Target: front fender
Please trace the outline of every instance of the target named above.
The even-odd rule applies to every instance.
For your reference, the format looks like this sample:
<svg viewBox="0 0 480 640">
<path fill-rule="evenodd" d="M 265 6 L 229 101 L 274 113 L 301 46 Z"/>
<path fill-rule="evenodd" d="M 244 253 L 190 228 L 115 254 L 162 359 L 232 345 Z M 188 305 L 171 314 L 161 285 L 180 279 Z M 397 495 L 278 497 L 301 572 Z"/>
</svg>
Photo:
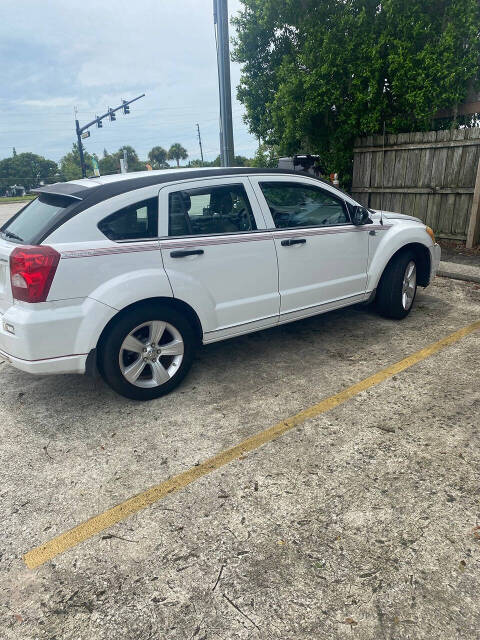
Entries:
<svg viewBox="0 0 480 640">
<path fill-rule="evenodd" d="M 397 252 L 409 244 L 419 244 L 424 246 L 428 251 L 430 256 L 433 244 L 423 225 L 411 224 L 398 221 L 398 223 L 390 224 L 387 229 L 378 231 L 376 236 L 370 238 L 369 247 L 369 264 L 367 278 L 367 291 L 371 292 L 377 287 L 380 279 L 388 263 Z"/>
</svg>

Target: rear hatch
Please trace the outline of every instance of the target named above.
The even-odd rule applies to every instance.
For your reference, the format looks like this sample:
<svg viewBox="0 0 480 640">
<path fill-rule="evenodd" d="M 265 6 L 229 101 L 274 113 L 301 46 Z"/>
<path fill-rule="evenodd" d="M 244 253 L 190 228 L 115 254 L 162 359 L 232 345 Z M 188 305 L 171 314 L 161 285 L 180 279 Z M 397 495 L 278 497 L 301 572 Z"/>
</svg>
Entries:
<svg viewBox="0 0 480 640">
<path fill-rule="evenodd" d="M 3 314 L 11 305 L 13 301 L 11 291 L 10 279 L 9 260 L 10 254 L 16 246 L 0 237 L 0 314 Z"/>
<path fill-rule="evenodd" d="M 38 190 L 40 195 L 17 213 L 0 228 L 0 313 L 3 314 L 7 308 L 11 306 L 13 299 L 10 280 L 10 255 L 15 248 L 27 245 L 36 245 L 41 244 L 42 240 L 55 225 L 60 223 L 63 216 L 67 215 L 71 207 L 81 199 L 75 193 L 79 191 L 83 191 L 85 187 L 75 185 L 70 182 L 58 185 L 51 185 Z"/>
</svg>

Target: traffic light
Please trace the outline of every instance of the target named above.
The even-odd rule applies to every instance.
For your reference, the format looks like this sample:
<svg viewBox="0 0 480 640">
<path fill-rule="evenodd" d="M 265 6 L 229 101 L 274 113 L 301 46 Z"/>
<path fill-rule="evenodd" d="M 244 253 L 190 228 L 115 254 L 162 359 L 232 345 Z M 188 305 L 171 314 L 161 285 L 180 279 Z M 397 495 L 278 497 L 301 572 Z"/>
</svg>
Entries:
<svg viewBox="0 0 480 640">
<path fill-rule="evenodd" d="M 112 122 L 116 120 L 116 116 L 113 110 L 109 108 L 109 118 Z"/>
<path fill-rule="evenodd" d="M 129 105 L 128 104 L 127 105 L 125 100 L 122 100 L 123 105 L 123 113 L 126 115 L 130 113 Z"/>
<path fill-rule="evenodd" d="M 99 117 L 96 114 L 97 122 L 96 121 L 97 128 L 102 128 L 103 126 L 102 120 L 97 118 Z"/>
</svg>

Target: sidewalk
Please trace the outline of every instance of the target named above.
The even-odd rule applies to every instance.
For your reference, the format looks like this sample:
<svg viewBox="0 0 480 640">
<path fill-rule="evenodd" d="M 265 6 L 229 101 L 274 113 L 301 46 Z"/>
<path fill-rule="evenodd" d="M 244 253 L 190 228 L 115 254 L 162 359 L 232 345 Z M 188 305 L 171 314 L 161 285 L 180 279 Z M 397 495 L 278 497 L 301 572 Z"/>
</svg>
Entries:
<svg viewBox="0 0 480 640">
<path fill-rule="evenodd" d="M 442 259 L 440 263 L 438 274 L 440 276 L 462 279 L 469 281 L 475 282 L 480 284 L 480 251 L 471 250 L 467 250 L 463 247 L 446 247 L 442 246 Z"/>
</svg>

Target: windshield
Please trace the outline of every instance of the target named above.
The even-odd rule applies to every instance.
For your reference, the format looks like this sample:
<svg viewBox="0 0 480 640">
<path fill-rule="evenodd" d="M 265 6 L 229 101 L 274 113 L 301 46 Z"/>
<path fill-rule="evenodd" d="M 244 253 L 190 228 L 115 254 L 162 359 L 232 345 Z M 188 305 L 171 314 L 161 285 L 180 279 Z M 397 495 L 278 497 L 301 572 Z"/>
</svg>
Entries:
<svg viewBox="0 0 480 640">
<path fill-rule="evenodd" d="M 3 226 L 0 231 L 0 234 L 6 239 L 13 242 L 20 242 L 28 244 L 35 244 L 43 231 L 50 227 L 54 218 L 67 207 L 72 204 L 71 199 L 60 196 L 45 194 L 41 194 L 39 197 L 32 201 Z"/>
</svg>

